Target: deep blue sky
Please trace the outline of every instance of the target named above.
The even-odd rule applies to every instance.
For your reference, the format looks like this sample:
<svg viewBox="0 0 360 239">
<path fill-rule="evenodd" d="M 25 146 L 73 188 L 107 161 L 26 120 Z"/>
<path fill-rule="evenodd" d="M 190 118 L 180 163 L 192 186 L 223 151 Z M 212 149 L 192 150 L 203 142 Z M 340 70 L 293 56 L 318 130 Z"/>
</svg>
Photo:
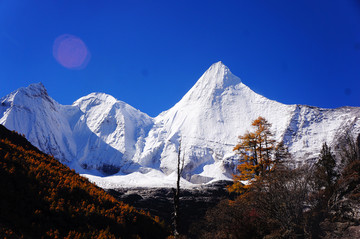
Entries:
<svg viewBox="0 0 360 239">
<path fill-rule="evenodd" d="M 55 100 L 62 104 L 70 104 L 77 99 L 91 92 L 106 92 L 152 116 L 170 108 L 187 92 L 210 65 L 220 60 L 249 87 L 268 98 L 289 104 L 298 103 L 330 108 L 344 106 L 360 106 L 360 0 L 299 0 L 205 1 L 188 0 L 144 1 L 137 0 L 121 1 L 105 1 L 73 0 L 69 1 L 29 0 L 0 0 L 0 97 L 4 96 L 17 88 L 41 81 Z M 70 34 L 82 39 L 91 54 L 89 64 L 81 69 L 68 69 L 57 62 L 53 56 L 53 46 L 55 39 L 64 34 Z"/>
</svg>

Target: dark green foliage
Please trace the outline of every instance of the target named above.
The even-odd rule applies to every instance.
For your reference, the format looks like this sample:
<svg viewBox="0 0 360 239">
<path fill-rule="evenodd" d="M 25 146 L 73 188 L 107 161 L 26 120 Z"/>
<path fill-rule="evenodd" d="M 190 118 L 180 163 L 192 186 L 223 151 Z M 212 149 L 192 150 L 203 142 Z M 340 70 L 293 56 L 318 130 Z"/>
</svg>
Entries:
<svg viewBox="0 0 360 239">
<path fill-rule="evenodd" d="M 360 133 L 356 139 L 352 136 L 350 132 L 346 132 L 340 137 L 339 138 L 337 146 L 337 151 L 339 151 L 339 155 L 341 160 L 342 166 L 341 164 L 342 168 L 343 168 L 355 161 L 356 161 L 360 160 Z"/>
<path fill-rule="evenodd" d="M 283 141 L 279 142 L 275 148 L 274 158 L 276 163 L 282 162 L 283 163 L 284 163 L 291 159 L 291 155 L 288 150 L 286 146 L 285 146 Z"/>
<path fill-rule="evenodd" d="M 336 165 L 336 161 L 334 156 L 331 151 L 331 149 L 325 142 L 322 147 L 318 161 L 315 164 L 315 173 L 318 174 L 319 180 L 319 186 L 324 187 L 327 189 L 332 190 L 332 188 L 335 182 L 338 175 L 335 169 Z"/>
<path fill-rule="evenodd" d="M 348 206 L 356 202 L 360 203 L 360 152 L 359 154 L 360 149 L 359 145 L 360 141 L 360 134 L 356 140 L 348 134 L 346 134 L 346 138 L 347 144 L 342 143 L 340 148 L 339 148 L 342 165 L 342 168 L 336 185 L 336 189 L 330 203 L 333 208 L 341 208 L 344 213 L 342 217 L 350 211 L 354 210 L 353 206 Z M 346 201 L 346 203 L 343 202 Z"/>
</svg>

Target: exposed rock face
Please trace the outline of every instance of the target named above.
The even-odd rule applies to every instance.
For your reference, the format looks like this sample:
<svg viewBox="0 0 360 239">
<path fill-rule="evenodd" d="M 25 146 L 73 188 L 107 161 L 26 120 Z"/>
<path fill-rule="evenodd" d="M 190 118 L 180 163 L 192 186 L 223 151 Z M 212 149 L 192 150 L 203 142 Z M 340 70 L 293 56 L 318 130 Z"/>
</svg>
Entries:
<svg viewBox="0 0 360 239">
<path fill-rule="evenodd" d="M 214 207 L 220 200 L 229 198 L 234 196 L 229 194 L 225 188 L 225 186 L 230 184 L 230 181 L 220 181 L 213 184 L 192 189 L 182 189 L 180 195 L 180 232 L 185 233 L 189 233 L 190 225 L 202 219 L 208 209 Z M 117 189 L 113 189 L 107 190 L 108 192 L 120 200 L 133 206 L 138 209 L 142 209 L 150 212 L 153 216 L 158 216 L 170 226 L 172 222 L 172 216 L 174 211 L 173 204 L 173 193 L 171 188 L 121 188 Z"/>
</svg>

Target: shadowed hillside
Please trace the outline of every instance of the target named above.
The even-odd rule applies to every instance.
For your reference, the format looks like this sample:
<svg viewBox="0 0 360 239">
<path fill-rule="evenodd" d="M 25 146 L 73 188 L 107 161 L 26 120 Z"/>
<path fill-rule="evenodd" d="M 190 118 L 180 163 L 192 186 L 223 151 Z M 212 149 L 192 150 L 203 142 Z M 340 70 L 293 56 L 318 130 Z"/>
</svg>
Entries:
<svg viewBox="0 0 360 239">
<path fill-rule="evenodd" d="M 165 238 L 167 233 L 157 220 L 152 218 L 146 213 L 137 211 L 132 207 L 118 201 L 107 193 L 56 160 L 52 157 L 41 152 L 33 146 L 23 137 L 10 131 L 0 124 L 0 238 L 7 238 Z"/>
</svg>

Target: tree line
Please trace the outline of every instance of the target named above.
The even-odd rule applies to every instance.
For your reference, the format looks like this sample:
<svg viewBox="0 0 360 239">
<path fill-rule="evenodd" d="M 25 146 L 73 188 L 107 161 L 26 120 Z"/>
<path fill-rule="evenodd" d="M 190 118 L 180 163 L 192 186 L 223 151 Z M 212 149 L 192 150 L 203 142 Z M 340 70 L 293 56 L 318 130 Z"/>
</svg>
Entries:
<svg viewBox="0 0 360 239">
<path fill-rule="evenodd" d="M 237 170 L 233 177 L 234 183 L 228 187 L 229 192 L 237 193 L 235 199 L 222 201 L 219 205 L 208 211 L 203 221 L 195 226 L 195 231 L 200 234 L 199 238 L 250 238 L 341 238 L 346 229 L 338 230 L 339 223 L 347 222 L 351 225 L 359 225 L 359 219 L 355 215 L 360 205 L 360 160 L 359 139 L 354 139 L 349 132 L 345 132 L 338 140 L 335 148 L 336 156 L 330 147 L 324 142 L 316 162 L 312 165 L 306 164 L 299 165 L 288 151 L 283 142 L 276 142 L 271 131 L 271 124 L 262 116 L 252 122 L 253 130 L 239 137 L 239 142 L 233 150 L 239 155 L 239 162 Z"/>
<path fill-rule="evenodd" d="M 144 211 L 139 211 L 131 206 L 118 201 L 103 190 L 79 175 L 52 157 L 41 152 L 29 143 L 26 139 L 15 132 L 11 132 L 1 125 L 0 127 L 0 238 L 67 238 L 71 239 L 80 238 L 166 238 L 169 232 L 160 222 L 158 218 L 154 218 Z"/>
</svg>

